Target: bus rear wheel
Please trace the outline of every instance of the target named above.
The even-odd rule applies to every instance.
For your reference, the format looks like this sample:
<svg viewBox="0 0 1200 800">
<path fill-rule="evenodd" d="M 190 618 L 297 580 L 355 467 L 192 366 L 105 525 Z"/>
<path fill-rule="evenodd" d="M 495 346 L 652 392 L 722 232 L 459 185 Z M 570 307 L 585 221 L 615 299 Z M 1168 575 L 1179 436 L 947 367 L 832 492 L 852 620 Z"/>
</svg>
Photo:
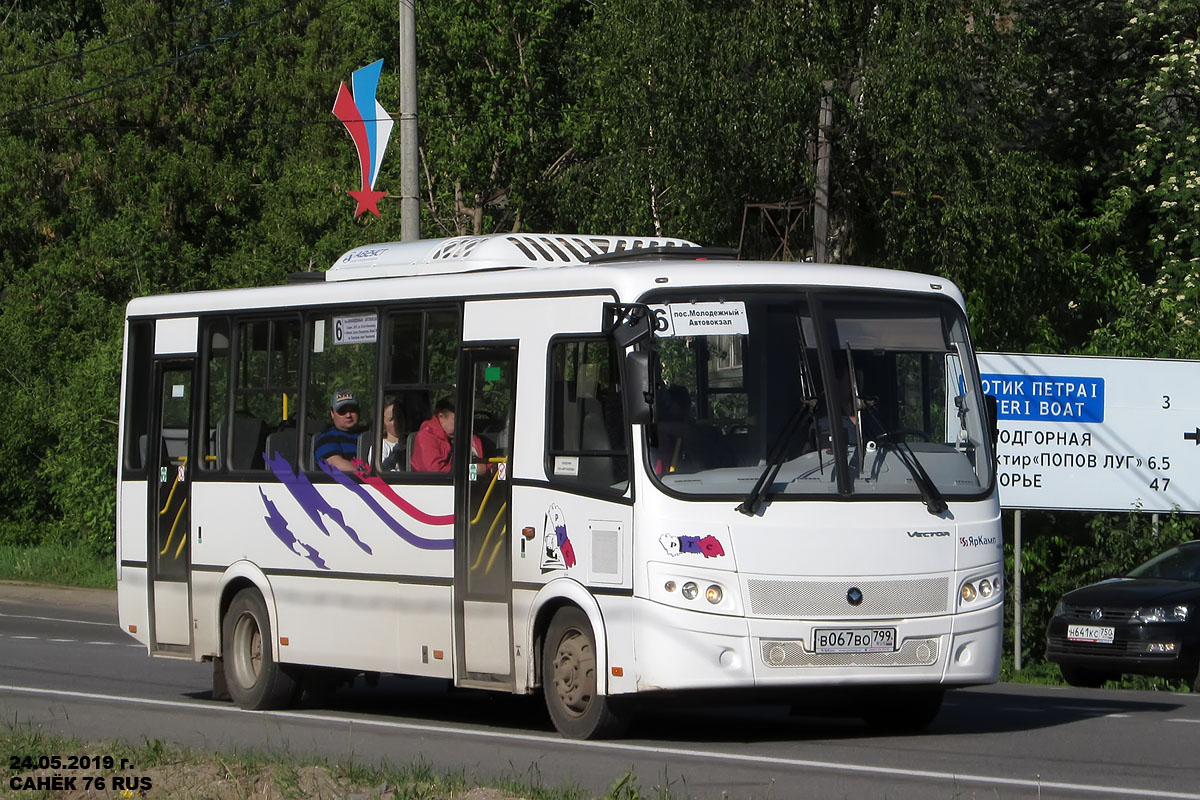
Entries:
<svg viewBox="0 0 1200 800">
<path fill-rule="evenodd" d="M 594 739 L 618 736 L 625 730 L 629 718 L 613 699 L 598 692 L 595 637 L 585 614 L 579 608 L 569 607 L 556 612 L 547 631 L 542 657 L 542 683 L 547 708 L 557 730 L 565 737 L 576 739 Z"/>
<path fill-rule="evenodd" d="M 227 687 L 231 697 L 241 708 L 258 710 L 284 708 L 292 704 L 298 695 L 300 686 L 286 670 L 272 656 L 270 621 L 265 603 L 257 590 L 248 588 L 240 591 L 235 595 L 222 621 L 223 660 Z"/>
</svg>

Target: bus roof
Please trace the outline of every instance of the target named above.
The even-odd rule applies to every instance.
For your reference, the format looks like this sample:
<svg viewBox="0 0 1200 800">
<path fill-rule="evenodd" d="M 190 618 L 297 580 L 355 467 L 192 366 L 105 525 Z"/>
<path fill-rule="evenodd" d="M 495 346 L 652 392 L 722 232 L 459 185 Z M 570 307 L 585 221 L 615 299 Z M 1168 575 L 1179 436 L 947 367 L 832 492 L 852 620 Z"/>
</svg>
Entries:
<svg viewBox="0 0 1200 800">
<path fill-rule="evenodd" d="M 615 253 L 661 247 L 700 248 L 697 244 L 681 239 L 665 237 L 598 236 L 516 233 L 375 244 L 356 248 L 342 255 L 325 274 L 326 282 L 369 278 L 406 277 L 501 269 L 555 267 L 584 264 L 592 257 Z"/>
<path fill-rule="evenodd" d="M 133 298 L 127 308 L 127 316 L 176 316 L 215 311 L 241 311 L 356 303 L 369 299 L 424 298 L 601 292 L 623 302 L 632 302 L 652 288 L 683 287 L 803 287 L 864 288 L 945 296 L 965 308 L 963 295 L 951 281 L 932 275 L 853 265 L 743 260 L 708 260 L 706 249 L 685 240 L 659 237 L 505 234 L 371 245 L 354 249 L 340 257 L 324 280 L 262 287 L 212 290 Z M 585 262 L 585 242 L 597 254 L 629 251 L 628 260 Z M 647 251 L 651 246 L 676 249 L 674 257 L 664 260 Z M 678 250 L 696 249 L 696 260 L 681 258 Z M 366 278 L 379 278 L 390 286 L 366 285 Z"/>
</svg>

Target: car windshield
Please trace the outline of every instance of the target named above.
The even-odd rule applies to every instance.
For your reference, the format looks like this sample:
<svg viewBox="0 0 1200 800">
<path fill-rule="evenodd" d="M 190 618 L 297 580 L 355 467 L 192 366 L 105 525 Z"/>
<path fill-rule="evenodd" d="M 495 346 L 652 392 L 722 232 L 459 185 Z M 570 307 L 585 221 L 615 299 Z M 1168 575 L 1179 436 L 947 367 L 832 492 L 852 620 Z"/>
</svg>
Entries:
<svg viewBox="0 0 1200 800">
<path fill-rule="evenodd" d="M 1128 577 L 1148 579 L 1161 579 L 1200 582 L 1200 542 L 1172 548 L 1158 555 L 1127 573 Z"/>
<path fill-rule="evenodd" d="M 653 345 L 661 365 L 661 383 L 655 399 L 655 422 L 645 427 L 649 469 L 666 490 L 693 495 L 785 498 L 841 494 L 862 497 L 918 496 L 935 513 L 943 497 L 979 495 L 991 484 L 992 456 L 984 407 L 961 309 L 947 299 L 890 293 L 826 291 L 760 294 L 734 292 L 657 297 L 649 301 L 657 322 Z"/>
</svg>

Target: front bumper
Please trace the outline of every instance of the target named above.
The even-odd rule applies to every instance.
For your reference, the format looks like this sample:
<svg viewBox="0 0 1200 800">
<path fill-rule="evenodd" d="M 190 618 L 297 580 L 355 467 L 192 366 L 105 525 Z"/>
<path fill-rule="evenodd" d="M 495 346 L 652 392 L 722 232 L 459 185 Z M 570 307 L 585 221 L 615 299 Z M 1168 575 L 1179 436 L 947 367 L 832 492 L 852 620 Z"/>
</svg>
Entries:
<svg viewBox="0 0 1200 800">
<path fill-rule="evenodd" d="M 1111 643 L 1071 641 L 1067 639 L 1067 625 L 1077 621 L 1055 616 L 1048 625 L 1046 654 L 1047 660 L 1056 663 L 1088 668 L 1099 672 L 1140 674 L 1163 677 L 1195 678 L 1200 667 L 1200 636 L 1195 625 L 1179 623 L 1131 623 L 1114 625 L 1114 637 Z"/>
<path fill-rule="evenodd" d="M 996 682 L 1000 669 L 1002 604 L 968 613 L 914 619 L 901 622 L 891 620 L 817 621 L 750 618 L 693 612 L 639 599 L 633 616 L 638 691 L 800 687 L 805 686 L 910 684 L 960 686 Z M 896 627 L 897 651 L 890 653 L 841 654 L 815 654 L 812 644 L 814 628 L 852 628 Z"/>
</svg>

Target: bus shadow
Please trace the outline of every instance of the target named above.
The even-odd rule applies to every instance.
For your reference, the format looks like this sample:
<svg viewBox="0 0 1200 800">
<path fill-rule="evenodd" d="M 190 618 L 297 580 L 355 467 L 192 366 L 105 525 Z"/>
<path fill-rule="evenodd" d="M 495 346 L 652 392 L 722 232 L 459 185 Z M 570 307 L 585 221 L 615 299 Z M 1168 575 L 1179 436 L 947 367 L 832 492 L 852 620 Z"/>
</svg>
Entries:
<svg viewBox="0 0 1200 800">
<path fill-rule="evenodd" d="M 892 731 L 869 726 L 847 705 L 827 702 L 829 691 L 793 696 L 791 704 L 777 702 L 778 697 L 756 704 L 722 702 L 711 697 L 685 695 L 639 700 L 626 739 L 687 744 L 855 739 L 904 736 L 966 736 L 1041 730 L 1108 715 L 1173 712 L 1184 704 L 1169 698 L 1122 697 L 1113 692 L 1073 693 L 963 690 L 949 692 L 939 714 L 927 727 L 913 732 Z M 519 696 L 473 689 L 455 689 L 443 680 L 383 676 L 376 686 L 367 686 L 361 678 L 335 692 L 301 698 L 300 709 L 325 710 L 384 717 L 403 717 L 423 722 L 515 730 L 528 733 L 551 733 L 555 732 L 540 694 Z"/>
</svg>

